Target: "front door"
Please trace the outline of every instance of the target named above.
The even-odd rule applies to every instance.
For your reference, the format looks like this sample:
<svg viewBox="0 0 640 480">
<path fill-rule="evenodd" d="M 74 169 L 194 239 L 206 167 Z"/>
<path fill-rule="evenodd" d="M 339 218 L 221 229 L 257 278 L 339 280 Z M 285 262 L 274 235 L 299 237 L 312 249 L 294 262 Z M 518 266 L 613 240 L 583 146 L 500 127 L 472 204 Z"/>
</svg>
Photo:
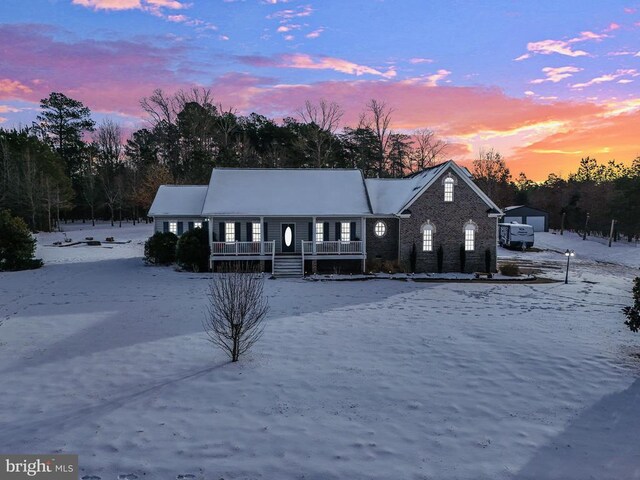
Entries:
<svg viewBox="0 0 640 480">
<path fill-rule="evenodd" d="M 291 223 L 286 224 L 282 224 L 281 228 L 282 232 L 281 241 L 281 251 L 284 253 L 295 253 L 295 224 Z"/>
</svg>

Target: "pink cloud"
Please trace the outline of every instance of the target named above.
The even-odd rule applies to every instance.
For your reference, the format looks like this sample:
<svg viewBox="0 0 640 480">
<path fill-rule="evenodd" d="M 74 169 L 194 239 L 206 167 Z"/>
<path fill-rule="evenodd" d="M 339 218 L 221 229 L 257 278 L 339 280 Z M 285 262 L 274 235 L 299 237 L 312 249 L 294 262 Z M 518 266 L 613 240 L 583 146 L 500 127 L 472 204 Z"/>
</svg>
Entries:
<svg viewBox="0 0 640 480">
<path fill-rule="evenodd" d="M 543 73 L 545 74 L 545 78 L 541 78 L 530 81 L 531 84 L 539 84 L 547 82 L 557 83 L 562 80 L 570 77 L 575 73 L 582 71 L 584 69 L 580 68 L 571 66 L 566 66 L 564 67 L 546 67 L 542 69 Z"/>
<path fill-rule="evenodd" d="M 366 74 L 380 76 L 387 78 L 393 78 L 396 74 L 395 70 L 389 68 L 386 72 L 367 66 L 358 64 L 347 60 L 325 56 L 319 56 L 315 58 L 307 54 L 286 54 L 281 57 L 282 60 L 279 66 L 287 68 L 292 68 L 318 70 L 333 70 L 339 72 L 358 76 Z"/>
<path fill-rule="evenodd" d="M 285 22 L 294 18 L 305 17 L 312 15 L 314 9 L 309 5 L 306 5 L 295 8 L 297 9 L 287 9 L 278 11 L 271 14 L 266 17 L 269 19 L 277 19 L 281 21 L 281 22 Z"/>
<path fill-rule="evenodd" d="M 415 57 L 410 59 L 409 58 L 409 62 L 413 64 L 429 63 L 433 63 L 433 60 L 428 58 Z"/>
<path fill-rule="evenodd" d="M 436 73 L 431 75 L 427 77 L 427 81 L 426 85 L 429 86 L 435 87 L 439 81 L 444 79 L 450 75 L 452 73 L 449 71 L 444 69 L 440 69 Z"/>
<path fill-rule="evenodd" d="M 0 79 L 0 98 L 8 98 L 13 95 L 30 94 L 33 90 L 19 81 L 6 78 L 3 79 Z"/>
<path fill-rule="evenodd" d="M 157 11 L 164 8 L 174 10 L 187 8 L 189 5 L 181 1 L 175 0 L 72 0 L 72 4 L 94 9 L 95 10 L 130 10 L 135 9 L 153 11 Z"/>
<path fill-rule="evenodd" d="M 528 52 L 514 59 L 516 61 L 522 61 L 536 54 L 548 55 L 553 54 L 558 54 L 572 57 L 589 56 L 588 52 L 574 49 L 572 44 L 592 40 L 598 41 L 610 36 L 604 33 L 599 34 L 589 31 L 582 31 L 579 36 L 565 40 L 554 40 L 550 39 L 534 42 L 529 42 L 527 45 Z M 614 29 L 618 27 L 617 24 L 612 23 L 609 28 Z"/>
<path fill-rule="evenodd" d="M 3 73 L 7 77 L 0 80 L 0 99 L 16 99 L 37 102 L 53 91 L 61 91 L 86 103 L 93 109 L 113 111 L 135 115 L 140 112 L 138 104 L 141 97 L 147 95 L 155 88 L 173 88 L 186 80 L 184 73 L 179 80 L 171 65 L 181 57 L 186 46 L 175 46 L 165 47 L 141 42 L 121 41 L 99 41 L 87 40 L 70 43 L 54 39 L 49 28 L 35 25 L 0 25 L 0 43 L 3 47 L 3 59 L 6 63 Z"/>
<path fill-rule="evenodd" d="M 635 69 L 618 69 L 615 73 L 609 74 L 605 74 L 594 78 L 586 82 L 574 84 L 570 86 L 574 89 L 580 89 L 594 85 L 609 82 L 616 80 L 621 77 L 626 76 L 630 76 L 635 77 L 640 75 Z"/>
<path fill-rule="evenodd" d="M 308 38 L 318 38 L 324 30 L 325 29 L 321 27 L 305 35 L 307 39 Z"/>
</svg>

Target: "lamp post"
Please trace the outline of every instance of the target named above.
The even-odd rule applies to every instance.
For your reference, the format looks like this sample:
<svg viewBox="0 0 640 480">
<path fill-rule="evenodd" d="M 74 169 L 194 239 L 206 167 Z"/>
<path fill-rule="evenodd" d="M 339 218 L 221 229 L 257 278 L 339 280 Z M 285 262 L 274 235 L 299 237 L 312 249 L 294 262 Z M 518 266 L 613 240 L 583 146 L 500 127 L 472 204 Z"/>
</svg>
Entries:
<svg viewBox="0 0 640 480">
<path fill-rule="evenodd" d="M 568 284 L 568 278 L 570 261 L 571 257 L 575 256 L 575 254 L 574 250 L 570 250 L 568 248 L 565 252 L 565 256 L 567 257 L 566 274 L 565 279 L 565 284 Z"/>
<path fill-rule="evenodd" d="M 590 217 L 590 215 L 591 214 L 587 213 L 585 223 L 583 235 L 583 241 L 586 240 L 587 234 L 588 225 Z"/>
</svg>

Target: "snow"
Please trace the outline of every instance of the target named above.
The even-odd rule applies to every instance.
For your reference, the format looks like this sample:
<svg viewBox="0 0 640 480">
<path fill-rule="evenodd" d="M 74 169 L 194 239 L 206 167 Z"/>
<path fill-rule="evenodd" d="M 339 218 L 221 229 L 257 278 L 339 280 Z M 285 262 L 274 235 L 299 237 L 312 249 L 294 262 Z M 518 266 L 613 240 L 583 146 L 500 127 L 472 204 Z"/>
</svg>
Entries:
<svg viewBox="0 0 640 480">
<path fill-rule="evenodd" d="M 202 210 L 208 187 L 207 186 L 163 185 L 160 186 L 149 211 L 149 216 L 153 217 L 158 216 L 193 216 L 198 217 L 202 215 Z"/>
<path fill-rule="evenodd" d="M 574 250 L 575 255 L 570 261 L 580 263 L 585 261 L 625 265 L 631 267 L 640 268 L 640 244 L 636 242 L 628 242 L 624 240 L 612 242 L 612 246 L 608 248 L 608 238 L 593 237 L 589 236 L 583 241 L 581 236 L 574 232 L 565 231 L 562 236 L 557 232 L 535 232 L 534 248 L 544 250 L 540 252 L 526 252 L 521 254 L 515 251 L 500 249 L 499 254 L 510 257 L 535 261 L 543 261 L 549 259 L 565 258 L 563 253 L 567 250 Z"/>
<path fill-rule="evenodd" d="M 404 206 L 435 177 L 449 164 L 445 163 L 438 167 L 426 170 L 418 174 L 411 177 L 400 179 L 384 179 L 370 178 L 365 180 L 367 189 L 374 214 L 397 214 L 401 213 Z"/>
<path fill-rule="evenodd" d="M 370 214 L 362 173 L 358 170 L 324 169 L 213 169 L 202 215 L 272 215 L 285 216 L 289 215 L 342 216 L 358 216 Z"/>
<path fill-rule="evenodd" d="M 0 413 L 0 451 L 79 453 L 82 476 L 93 475 L 106 479 L 132 474 L 144 478 L 243 479 L 640 479 L 640 453 L 637 448 L 640 362 L 630 354 L 640 351 L 640 337 L 624 328 L 621 307 L 630 303 L 631 279 L 638 274 L 634 247 L 616 245 L 615 250 L 568 235 L 536 235 L 538 243 L 554 250 L 524 253 L 499 250 L 503 260 L 529 261 L 540 266 L 545 276 L 563 280 L 565 256 L 557 252 L 569 245 L 578 252 L 568 284 L 419 283 L 384 280 L 350 282 L 311 282 L 298 279 L 267 280 L 265 287 L 271 306 L 264 337 L 240 363 L 232 364 L 206 341 L 201 326 L 210 274 L 193 274 L 142 264 L 142 241 L 152 233 L 152 225 L 98 226 L 67 225 L 71 238 L 112 236 L 131 243 L 101 247 L 45 247 L 63 234 L 40 234 L 38 253 L 47 262 L 41 270 L 0 274 L 0 381 L 3 386 Z"/>
</svg>

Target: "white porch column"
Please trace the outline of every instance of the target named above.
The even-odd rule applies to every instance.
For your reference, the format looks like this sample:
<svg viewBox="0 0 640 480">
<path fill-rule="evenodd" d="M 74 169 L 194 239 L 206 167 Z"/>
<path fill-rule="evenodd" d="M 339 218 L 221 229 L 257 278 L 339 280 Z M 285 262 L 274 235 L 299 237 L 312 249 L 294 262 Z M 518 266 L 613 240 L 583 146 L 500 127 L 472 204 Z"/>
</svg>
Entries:
<svg viewBox="0 0 640 480">
<path fill-rule="evenodd" d="M 366 271 L 366 251 L 367 253 L 366 246 L 366 218 L 362 216 L 361 221 L 361 234 L 362 244 L 361 242 L 363 258 L 362 261 L 362 270 L 364 274 Z"/>
<path fill-rule="evenodd" d="M 261 234 L 260 249 L 260 254 L 264 256 L 264 241 L 266 232 L 264 232 L 264 217 L 260 217 L 260 230 Z"/>
<path fill-rule="evenodd" d="M 210 257 L 209 261 L 210 269 L 213 270 L 213 261 L 212 257 L 213 249 L 213 217 L 208 217 L 208 223 L 209 221 L 208 230 L 208 236 L 210 247 Z"/>
<path fill-rule="evenodd" d="M 312 217 L 312 238 L 310 239 L 312 242 L 312 251 L 313 255 L 316 255 L 316 233 L 317 221 L 316 217 Z"/>
</svg>

